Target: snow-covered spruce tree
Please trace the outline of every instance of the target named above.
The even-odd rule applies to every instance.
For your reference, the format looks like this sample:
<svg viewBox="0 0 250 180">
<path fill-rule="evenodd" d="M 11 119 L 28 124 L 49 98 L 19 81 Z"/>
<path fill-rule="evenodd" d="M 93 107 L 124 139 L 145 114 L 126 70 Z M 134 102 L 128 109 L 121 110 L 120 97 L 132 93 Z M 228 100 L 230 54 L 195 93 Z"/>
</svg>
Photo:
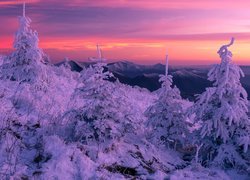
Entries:
<svg viewBox="0 0 250 180">
<path fill-rule="evenodd" d="M 33 83 L 38 80 L 41 81 L 46 81 L 46 74 L 45 70 L 44 65 L 48 60 L 48 58 L 38 46 L 39 41 L 37 32 L 30 29 L 31 19 L 25 16 L 25 8 L 23 15 L 19 17 L 19 28 L 15 35 L 14 47 L 15 51 L 10 55 L 5 58 L 3 64 L 1 68 L 1 78 L 5 79 L 9 79 L 13 81 L 24 82 L 28 82 Z"/>
<path fill-rule="evenodd" d="M 187 124 L 184 119 L 185 119 L 184 112 L 183 108 L 181 104 L 181 98 L 179 89 L 176 86 L 172 88 L 172 76 L 168 74 L 168 63 L 166 63 L 166 75 L 161 75 L 159 81 L 163 84 L 159 91 L 159 96 L 157 100 L 146 110 L 145 114 L 148 118 L 147 125 L 151 130 L 149 134 L 149 138 L 153 140 L 154 143 L 159 144 L 169 145 L 171 144 L 175 146 L 177 142 L 182 144 L 185 136 L 187 132 Z"/>
<path fill-rule="evenodd" d="M 199 96 L 197 101 L 190 110 L 189 114 L 195 113 L 195 122 L 201 121 L 201 128 L 196 131 L 198 138 L 203 146 L 201 150 L 201 155 L 204 155 L 203 159 L 207 160 L 210 164 L 212 163 L 226 167 L 229 166 L 247 166 L 246 162 L 242 158 L 243 151 L 247 152 L 250 141 L 250 122 L 247 114 L 248 112 L 248 105 L 247 94 L 240 82 L 240 77 L 244 75 L 240 67 L 232 62 L 232 54 L 227 48 L 233 44 L 234 40 L 233 37 L 231 43 L 223 46 L 219 49 L 218 53 L 221 59 L 221 63 L 212 67 L 208 74 L 208 80 L 214 82 L 212 87 L 207 88 L 206 91 Z M 241 150 L 240 146 L 244 146 Z"/>
<path fill-rule="evenodd" d="M 48 59 L 41 49 L 38 46 L 38 37 L 37 32 L 30 29 L 30 24 L 31 20 L 25 15 L 25 3 L 24 5 L 23 12 L 23 16 L 19 17 L 19 28 L 15 36 L 14 47 L 14 52 L 8 56 L 5 57 L 3 64 L 0 68 L 1 73 L 0 78 L 4 83 L 8 83 L 13 85 L 13 92 L 15 92 L 11 98 L 13 103 L 14 109 L 19 115 L 22 120 L 27 121 L 30 117 L 34 118 L 34 116 L 45 116 L 49 114 L 52 109 L 50 106 L 54 105 L 50 102 L 55 100 L 53 99 L 59 95 L 55 95 L 48 93 L 48 86 L 51 85 L 50 89 L 52 89 L 52 86 L 57 83 L 57 78 L 53 69 L 53 67 L 45 65 L 47 63 Z M 49 83 L 52 78 L 53 80 L 53 85 Z M 51 74 L 49 79 L 48 74 Z M 47 111 L 45 115 L 45 108 Z"/>
<path fill-rule="evenodd" d="M 0 115 L 1 123 L 0 132 L 1 130 L 0 139 L 0 156 L 2 157 L 0 161 L 0 175 L 1 179 L 16 179 L 25 178 L 26 175 L 33 172 L 40 167 L 40 163 L 44 160 L 39 156 L 42 152 L 42 134 L 39 132 L 41 127 L 40 122 L 41 119 L 36 116 L 29 115 L 32 113 L 41 113 L 32 106 L 34 98 L 30 99 L 32 95 L 36 94 L 37 90 L 45 90 L 47 86 L 47 75 L 45 66 L 43 63 L 47 60 L 41 49 L 38 48 L 38 40 L 37 33 L 32 31 L 29 27 L 30 19 L 25 16 L 25 9 L 22 17 L 19 17 L 20 27 L 16 34 L 14 45 L 15 51 L 10 55 L 5 57 L 0 69 L 1 71 L 1 75 L 0 82 L 6 87 L 0 89 L 4 103 L 8 102 L 8 105 Z"/>
<path fill-rule="evenodd" d="M 25 9 L 24 7 L 23 16 L 19 18 L 20 25 L 15 37 L 14 47 L 15 51 L 4 59 L 4 63 L 0 68 L 1 74 L 0 79 L 5 82 L 14 84 L 16 94 L 11 98 L 15 109 L 13 109 L 23 116 L 22 121 L 31 118 L 43 119 L 43 122 L 52 120 L 56 116 L 63 113 L 65 110 L 72 92 L 73 92 L 78 74 L 72 73 L 69 69 L 61 67 L 60 68 L 46 64 L 48 59 L 41 49 L 38 46 L 39 39 L 37 33 L 30 29 L 30 24 L 31 20 L 25 16 Z"/>
<path fill-rule="evenodd" d="M 107 81 L 114 76 L 109 72 L 104 70 L 106 64 L 99 62 L 83 71 L 81 77 L 82 84 L 76 90 L 74 96 L 81 100 L 82 107 L 67 113 L 64 118 L 69 123 L 73 124 L 73 133 L 70 138 L 74 141 L 80 142 L 86 145 L 91 146 L 95 148 L 105 148 L 123 136 L 127 133 L 132 132 L 135 125 L 133 125 L 131 116 L 130 115 L 126 108 L 130 105 L 120 97 L 119 91 L 114 82 Z"/>
</svg>

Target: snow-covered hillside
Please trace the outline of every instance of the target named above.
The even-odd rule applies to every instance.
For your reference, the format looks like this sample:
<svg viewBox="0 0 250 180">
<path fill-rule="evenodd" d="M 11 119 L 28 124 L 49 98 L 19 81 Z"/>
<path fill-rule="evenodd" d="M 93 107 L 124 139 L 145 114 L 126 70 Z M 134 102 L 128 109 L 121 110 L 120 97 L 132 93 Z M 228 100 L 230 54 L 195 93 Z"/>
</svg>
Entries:
<svg viewBox="0 0 250 180">
<path fill-rule="evenodd" d="M 168 66 L 164 67 L 165 75 L 160 76 L 161 88 L 152 93 L 146 89 L 125 85 L 115 78 L 111 68 L 129 72 L 134 64 L 124 63 L 109 65 L 103 62 L 92 63 L 85 67 L 67 60 L 55 66 L 50 63 L 48 57 L 38 45 L 38 34 L 30 28 L 31 21 L 25 14 L 19 18 L 20 25 L 15 37 L 14 50 L 11 54 L 5 57 L 0 69 L 0 179 L 65 179 L 69 180 L 94 179 L 218 179 L 249 179 L 250 171 L 250 127 L 247 94 L 240 82 L 240 77 L 244 75 L 240 68 L 232 62 L 232 54 L 227 48 L 234 43 L 222 46 L 219 52 L 222 62 L 213 67 L 208 74 L 208 80 L 212 82 L 212 87 L 207 88 L 194 103 L 182 99 L 179 88 L 173 84 L 173 78 L 168 72 Z M 150 70 L 162 68 L 160 64 L 145 70 L 147 74 L 154 73 Z M 142 71 L 142 66 L 136 66 L 135 71 Z M 183 76 L 182 72 L 175 71 L 177 76 Z"/>
</svg>

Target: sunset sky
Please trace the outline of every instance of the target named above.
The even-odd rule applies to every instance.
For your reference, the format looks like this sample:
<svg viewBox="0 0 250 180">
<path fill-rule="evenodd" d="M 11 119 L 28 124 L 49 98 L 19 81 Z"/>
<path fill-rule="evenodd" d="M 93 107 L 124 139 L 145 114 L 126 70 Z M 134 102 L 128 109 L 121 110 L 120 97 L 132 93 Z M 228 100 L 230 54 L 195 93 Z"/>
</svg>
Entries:
<svg viewBox="0 0 250 180">
<path fill-rule="evenodd" d="M 170 58 L 170 64 L 207 64 L 219 62 L 219 57 L 216 52 L 221 45 L 228 43 L 231 37 L 234 36 L 236 40 L 234 45 L 230 48 L 234 55 L 234 60 L 239 64 L 250 64 L 250 0 L 134 0 L 31 0 L 27 1 L 27 8 L 26 15 L 32 19 L 32 29 L 37 30 L 39 34 L 40 46 L 50 57 L 53 62 L 57 62 L 67 57 L 81 61 L 97 55 L 95 49 L 97 43 L 101 45 L 105 58 L 112 60 L 110 61 L 123 60 L 128 60 L 142 64 L 146 64 L 163 63 L 167 51 Z M 0 54 L 7 54 L 11 51 L 14 34 L 18 26 L 17 16 L 22 14 L 22 1 L 10 0 L 0 0 Z"/>
</svg>

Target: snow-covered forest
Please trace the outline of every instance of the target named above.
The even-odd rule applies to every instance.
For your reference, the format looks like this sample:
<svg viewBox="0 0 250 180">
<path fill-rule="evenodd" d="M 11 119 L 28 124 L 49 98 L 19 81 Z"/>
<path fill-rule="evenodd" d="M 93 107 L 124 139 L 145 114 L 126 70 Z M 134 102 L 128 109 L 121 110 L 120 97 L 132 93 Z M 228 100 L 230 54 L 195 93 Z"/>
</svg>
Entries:
<svg viewBox="0 0 250 180">
<path fill-rule="evenodd" d="M 250 128 L 248 95 L 240 83 L 240 79 L 244 74 L 240 67 L 234 63 L 231 53 L 228 48 L 233 45 L 234 39 L 227 45 L 222 46 L 218 52 L 222 62 L 213 66 L 208 74 L 208 80 L 214 83 L 193 102 L 183 99 L 178 88 L 172 84 L 172 77 L 168 73 L 168 63 L 166 63 L 166 73 L 159 78 L 163 86 L 154 92 L 120 83 L 107 68 L 105 63 L 101 58 L 95 63 L 84 69 L 80 73 L 71 71 L 67 62 L 58 67 L 52 64 L 48 57 L 39 46 L 38 33 L 30 28 L 31 20 L 23 14 L 19 19 L 19 28 L 15 34 L 14 45 L 14 50 L 10 55 L 0 57 L 0 78 L 0 179 L 65 179 L 69 180 L 82 179 L 211 179 L 250 179 Z"/>
</svg>

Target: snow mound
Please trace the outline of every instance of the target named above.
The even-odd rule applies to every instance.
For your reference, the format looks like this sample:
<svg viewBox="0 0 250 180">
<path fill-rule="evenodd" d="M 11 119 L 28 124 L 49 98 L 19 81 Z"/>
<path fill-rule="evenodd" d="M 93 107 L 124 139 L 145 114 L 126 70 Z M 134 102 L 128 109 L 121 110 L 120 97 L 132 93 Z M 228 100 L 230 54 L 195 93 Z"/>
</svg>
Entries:
<svg viewBox="0 0 250 180">
<path fill-rule="evenodd" d="M 175 171 L 171 176 L 170 174 L 170 180 L 194 180 L 198 179 L 211 180 L 231 180 L 231 179 L 225 172 L 221 170 L 204 168 L 201 166 L 197 164 L 197 165 L 190 166 L 184 169 Z"/>
</svg>

